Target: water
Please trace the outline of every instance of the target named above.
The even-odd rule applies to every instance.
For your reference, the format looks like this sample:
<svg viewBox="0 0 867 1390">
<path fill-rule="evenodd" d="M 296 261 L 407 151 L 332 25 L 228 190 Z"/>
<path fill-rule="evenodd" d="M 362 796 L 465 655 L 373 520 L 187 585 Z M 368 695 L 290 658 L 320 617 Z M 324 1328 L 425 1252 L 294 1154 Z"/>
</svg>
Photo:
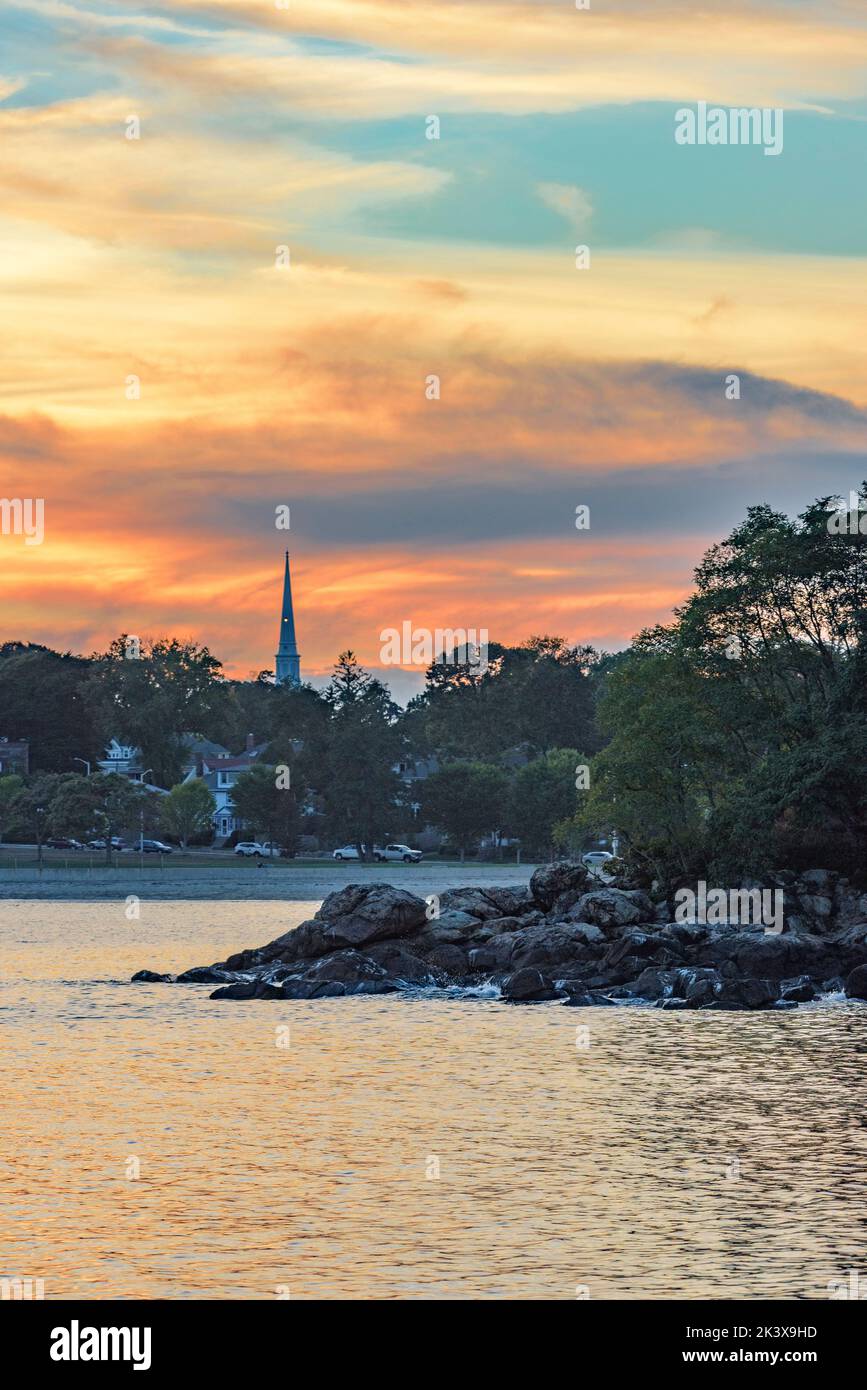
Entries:
<svg viewBox="0 0 867 1390">
<path fill-rule="evenodd" d="M 829 1281 L 864 1271 L 865 1075 L 865 1007 L 837 999 L 783 1014 L 665 1013 L 648 1008 L 511 1007 L 494 999 L 369 997 L 308 1002 L 210 1002 L 209 987 L 127 985 L 140 966 L 176 971 L 267 940 L 311 913 L 315 903 L 144 902 L 141 921 L 127 921 L 121 903 L 0 902 L 0 1092 L 3 1098 L 0 1275 L 44 1278 L 46 1298 L 575 1298 L 585 1287 L 591 1298 L 827 1298 Z M 590 1046 L 576 1048 L 576 1029 L 587 1026 Z"/>
</svg>

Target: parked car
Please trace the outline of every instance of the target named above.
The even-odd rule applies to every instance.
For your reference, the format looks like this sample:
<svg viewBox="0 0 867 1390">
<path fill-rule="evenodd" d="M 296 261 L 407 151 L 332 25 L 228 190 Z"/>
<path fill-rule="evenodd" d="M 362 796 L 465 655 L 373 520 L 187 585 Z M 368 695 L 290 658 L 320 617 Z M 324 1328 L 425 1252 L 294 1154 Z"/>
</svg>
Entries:
<svg viewBox="0 0 867 1390">
<path fill-rule="evenodd" d="M 374 849 L 374 858 L 380 862 L 397 861 L 412 863 L 418 863 L 423 857 L 422 851 L 414 850 L 403 844 L 387 844 L 384 849 Z"/>
<path fill-rule="evenodd" d="M 589 852 L 583 855 L 583 861 L 587 867 L 593 870 L 599 870 L 604 868 L 615 857 L 611 852 L 599 850 Z"/>
<path fill-rule="evenodd" d="M 87 848 L 94 849 L 106 849 L 106 842 L 105 838 L 96 838 L 87 842 Z M 111 839 L 111 849 L 120 850 L 124 848 L 124 842 L 119 837 L 113 836 Z"/>
<path fill-rule="evenodd" d="M 282 848 L 275 842 L 239 842 L 235 847 L 235 853 L 245 856 L 278 857 L 282 854 Z"/>
<path fill-rule="evenodd" d="M 141 848 L 144 853 L 150 853 L 155 852 L 171 854 L 173 851 L 172 847 L 158 840 L 145 838 L 141 842 Z"/>
<path fill-rule="evenodd" d="M 353 845 L 348 845 L 335 850 L 332 856 L 334 860 L 357 860 L 360 858 L 357 847 Z M 374 852 L 374 858 L 377 858 L 380 852 L 375 847 Z"/>
<path fill-rule="evenodd" d="M 55 849 L 69 849 L 80 850 L 85 847 L 82 843 L 72 838 L 66 837 L 53 837 L 44 841 L 47 847 Z"/>
</svg>

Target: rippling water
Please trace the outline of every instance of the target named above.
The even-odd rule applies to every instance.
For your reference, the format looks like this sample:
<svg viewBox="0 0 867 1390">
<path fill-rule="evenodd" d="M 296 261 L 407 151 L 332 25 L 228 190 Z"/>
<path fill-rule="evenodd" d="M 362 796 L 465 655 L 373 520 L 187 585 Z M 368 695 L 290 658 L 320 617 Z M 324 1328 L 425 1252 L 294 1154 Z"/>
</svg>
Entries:
<svg viewBox="0 0 867 1390">
<path fill-rule="evenodd" d="M 644 1008 L 511 1007 L 494 1000 L 378 998 L 211 1003 L 208 987 L 126 984 L 138 967 L 179 970 L 267 940 L 311 913 L 314 903 L 144 903 L 142 920 L 129 922 L 117 903 L 0 903 L 0 1088 L 3 1100 L 1 1274 L 45 1279 L 45 1297 L 573 1298 L 586 1288 L 591 1298 L 828 1298 L 828 1282 L 865 1267 L 865 1006 L 835 1000 L 788 1013 L 673 1013 Z"/>
</svg>

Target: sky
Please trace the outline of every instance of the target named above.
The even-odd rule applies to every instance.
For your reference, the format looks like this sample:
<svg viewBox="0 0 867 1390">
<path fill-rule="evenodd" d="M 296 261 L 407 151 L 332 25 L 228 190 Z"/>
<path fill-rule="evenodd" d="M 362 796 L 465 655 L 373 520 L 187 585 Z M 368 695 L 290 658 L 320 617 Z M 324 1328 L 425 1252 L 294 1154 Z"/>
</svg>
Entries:
<svg viewBox="0 0 867 1390">
<path fill-rule="evenodd" d="M 185 0 L 144 6 L 125 0 L 6 0 L 0 63 L 0 496 L 45 499 L 44 543 L 0 533 L 0 635 L 90 654 L 121 633 L 186 636 L 207 645 L 237 678 L 274 666 L 284 548 L 290 548 L 302 674 L 319 685 L 347 646 L 403 699 L 421 685 L 421 670 L 381 667 L 381 632 L 391 627 L 486 629 L 492 641 L 515 642 L 539 632 L 615 650 L 686 597 L 699 557 L 757 502 L 796 512 L 816 495 L 845 494 L 867 476 L 867 12 L 863 0 L 591 1 L 589 9 L 553 0 Z M 773 157 L 759 145 L 678 144 L 675 112 L 699 104 L 781 110 L 784 148 Z M 589 506 L 590 528 L 575 529 L 576 506 Z M 276 528 L 277 508 L 289 506 L 291 531 Z"/>
</svg>

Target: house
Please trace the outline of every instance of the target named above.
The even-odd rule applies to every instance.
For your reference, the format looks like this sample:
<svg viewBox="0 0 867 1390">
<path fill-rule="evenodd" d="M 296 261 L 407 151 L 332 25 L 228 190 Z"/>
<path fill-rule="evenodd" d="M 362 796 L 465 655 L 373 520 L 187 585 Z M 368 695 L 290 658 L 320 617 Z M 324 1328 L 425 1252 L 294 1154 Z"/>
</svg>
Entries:
<svg viewBox="0 0 867 1390">
<path fill-rule="evenodd" d="M 29 742 L 25 740 L 13 740 L 0 736 L 0 776 L 15 774 L 27 777 L 29 770 Z"/>
<path fill-rule="evenodd" d="M 197 778 L 203 780 L 214 798 L 216 807 L 213 817 L 214 835 L 217 842 L 225 841 L 233 832 L 243 829 L 243 822 L 235 815 L 232 797 L 232 789 L 239 776 L 253 766 L 265 749 L 265 744 L 256 745 L 252 734 L 248 734 L 245 750 L 240 755 L 234 756 L 214 745 L 218 752 L 202 752 L 194 761 L 183 780 L 187 782 Z"/>
<path fill-rule="evenodd" d="M 97 766 L 102 773 L 114 773 L 125 776 L 134 781 L 142 781 L 143 766 L 141 750 L 135 746 L 123 744 L 113 736 L 105 749 L 105 757 L 97 761 Z"/>
</svg>

